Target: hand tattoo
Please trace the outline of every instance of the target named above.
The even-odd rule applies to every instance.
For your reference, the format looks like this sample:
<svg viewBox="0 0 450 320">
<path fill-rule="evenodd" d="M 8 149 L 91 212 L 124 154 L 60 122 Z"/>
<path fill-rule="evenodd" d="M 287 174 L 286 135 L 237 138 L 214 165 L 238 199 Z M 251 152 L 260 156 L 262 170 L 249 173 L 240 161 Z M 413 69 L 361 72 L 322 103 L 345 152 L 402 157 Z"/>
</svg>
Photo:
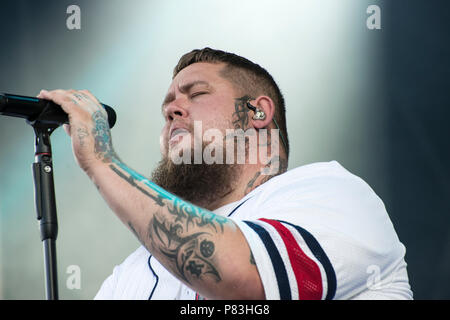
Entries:
<svg viewBox="0 0 450 320">
<path fill-rule="evenodd" d="M 85 141 L 84 140 L 89 134 L 88 130 L 85 128 L 78 128 L 77 131 L 77 136 L 79 140 L 80 146 L 84 146 Z"/>
</svg>

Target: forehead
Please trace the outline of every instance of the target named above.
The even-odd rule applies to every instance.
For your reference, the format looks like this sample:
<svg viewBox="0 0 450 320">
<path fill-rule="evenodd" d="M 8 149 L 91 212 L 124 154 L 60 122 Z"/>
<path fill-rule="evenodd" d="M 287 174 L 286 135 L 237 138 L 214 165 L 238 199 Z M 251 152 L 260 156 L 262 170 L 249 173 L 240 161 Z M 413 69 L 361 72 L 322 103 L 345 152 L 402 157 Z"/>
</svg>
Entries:
<svg viewBox="0 0 450 320">
<path fill-rule="evenodd" d="M 173 80 L 169 88 L 161 106 L 164 115 L 164 107 L 174 100 L 178 92 L 185 94 L 198 86 L 203 86 L 214 92 L 222 92 L 222 94 L 228 93 L 234 95 L 234 90 L 231 83 L 220 75 L 220 71 L 225 67 L 225 63 L 206 63 L 203 62 L 199 63 L 195 63 L 188 66 L 180 71 Z"/>
<path fill-rule="evenodd" d="M 212 85 L 217 84 L 223 83 L 227 80 L 221 77 L 219 73 L 225 65 L 224 63 L 209 63 L 202 62 L 198 63 L 195 63 L 188 66 L 180 71 L 173 80 L 169 89 L 169 91 L 173 91 L 177 87 L 179 88 L 191 82 L 200 81 L 204 81 Z"/>
</svg>

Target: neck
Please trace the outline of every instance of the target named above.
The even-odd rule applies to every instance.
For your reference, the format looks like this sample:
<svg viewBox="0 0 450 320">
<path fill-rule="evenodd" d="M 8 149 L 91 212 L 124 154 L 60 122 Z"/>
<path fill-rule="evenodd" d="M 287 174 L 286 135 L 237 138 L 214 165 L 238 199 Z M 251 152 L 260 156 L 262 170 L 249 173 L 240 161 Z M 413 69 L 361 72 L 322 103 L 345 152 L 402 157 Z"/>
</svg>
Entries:
<svg viewBox="0 0 450 320">
<path fill-rule="evenodd" d="M 270 165 L 263 166 L 259 164 L 257 165 L 244 165 L 239 174 L 239 179 L 236 183 L 234 188 L 229 192 L 223 196 L 216 200 L 206 205 L 205 208 L 212 211 L 230 203 L 237 201 L 241 199 L 246 195 L 269 180 L 273 177 L 280 174 L 285 172 L 287 168 L 286 167 L 285 161 L 280 159 L 280 165 L 278 170 L 271 171 L 265 169 L 270 169 Z"/>
</svg>

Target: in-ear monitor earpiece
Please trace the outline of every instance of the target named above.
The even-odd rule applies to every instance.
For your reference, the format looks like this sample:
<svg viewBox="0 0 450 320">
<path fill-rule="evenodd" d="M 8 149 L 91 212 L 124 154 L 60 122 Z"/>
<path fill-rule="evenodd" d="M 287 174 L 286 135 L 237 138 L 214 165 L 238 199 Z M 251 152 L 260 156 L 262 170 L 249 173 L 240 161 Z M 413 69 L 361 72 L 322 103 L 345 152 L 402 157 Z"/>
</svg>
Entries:
<svg viewBox="0 0 450 320">
<path fill-rule="evenodd" d="M 267 117 L 266 116 L 265 112 L 256 107 L 252 105 L 251 105 L 249 101 L 248 100 L 246 104 L 248 108 L 254 112 L 254 117 L 253 115 L 252 119 L 257 120 L 263 120 Z M 287 144 L 281 131 L 280 130 L 280 129 L 277 122 L 276 121 L 274 116 L 272 119 L 272 120 L 279 131 L 280 136 L 283 144 L 285 148 L 286 151 L 287 149 Z"/>
<path fill-rule="evenodd" d="M 254 112 L 254 116 L 251 118 L 254 120 L 263 120 L 267 117 L 266 116 L 265 112 L 257 108 L 250 104 L 251 103 L 247 101 L 247 107 L 250 109 Z"/>
</svg>

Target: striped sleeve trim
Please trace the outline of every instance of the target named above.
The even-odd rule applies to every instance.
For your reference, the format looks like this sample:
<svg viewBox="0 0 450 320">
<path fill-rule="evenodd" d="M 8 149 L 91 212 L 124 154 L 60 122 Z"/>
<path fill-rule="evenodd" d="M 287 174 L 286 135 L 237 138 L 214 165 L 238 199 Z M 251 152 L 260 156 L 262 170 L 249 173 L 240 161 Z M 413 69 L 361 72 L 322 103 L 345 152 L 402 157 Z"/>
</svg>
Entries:
<svg viewBox="0 0 450 320">
<path fill-rule="evenodd" d="M 284 221 L 265 219 L 260 219 L 255 221 L 242 221 L 246 230 L 252 230 L 256 237 L 250 236 L 243 230 L 252 249 L 266 292 L 266 298 L 269 294 L 272 299 L 293 300 L 333 299 L 336 291 L 336 278 L 334 270 L 328 258 L 318 242 L 309 232 L 300 227 Z M 279 291 L 275 295 L 273 290 Z M 255 253 L 255 249 L 261 251 Z"/>
</svg>

